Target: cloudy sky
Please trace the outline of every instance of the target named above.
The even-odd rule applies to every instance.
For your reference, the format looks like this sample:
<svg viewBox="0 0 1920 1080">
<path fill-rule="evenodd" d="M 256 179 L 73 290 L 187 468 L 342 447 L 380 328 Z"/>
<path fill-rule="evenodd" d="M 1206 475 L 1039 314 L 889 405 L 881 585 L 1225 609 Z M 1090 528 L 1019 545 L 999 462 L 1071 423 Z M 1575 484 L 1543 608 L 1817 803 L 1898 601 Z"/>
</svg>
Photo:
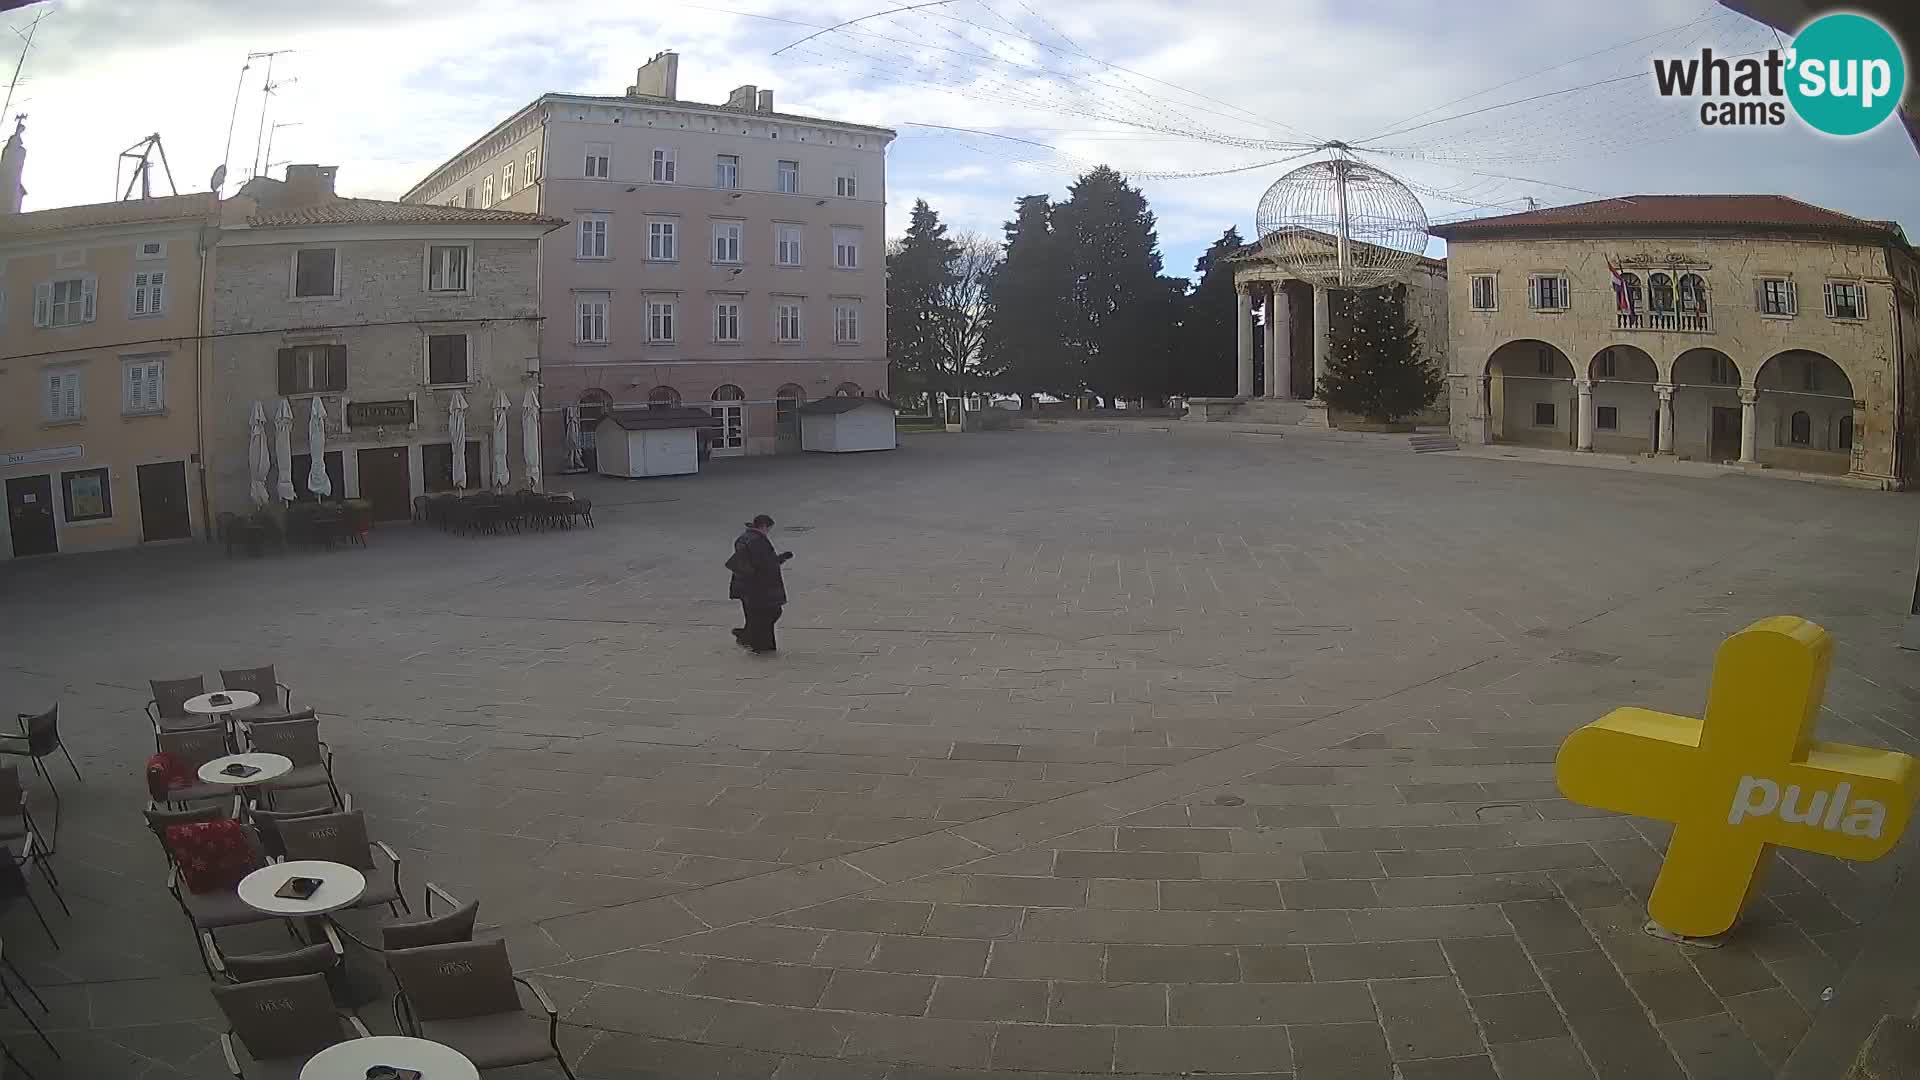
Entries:
<svg viewBox="0 0 1920 1080">
<path fill-rule="evenodd" d="M 1659 100 L 1646 73 L 1649 54 L 1745 53 L 1774 44 L 1772 32 L 1703 0 L 1625 0 L 1602 4 L 1519 4 L 1509 0 L 1282 0 L 1265 6 L 1212 0 L 969 0 L 878 18 L 773 55 L 824 25 L 899 6 L 889 0 L 703 0 L 684 2 L 469 0 L 450 6 L 379 0 L 54 0 L 0 16 L 11 28 L 47 11 L 12 108 L 28 114 L 29 210 L 113 198 L 117 153 L 157 130 L 181 190 L 204 190 L 223 153 L 242 63 L 249 50 L 290 49 L 275 64 L 273 162 L 338 163 L 343 193 L 392 198 L 509 113 L 546 91 L 621 93 L 645 58 L 664 48 L 681 53 L 681 97 L 716 103 L 743 82 L 775 89 L 781 109 L 891 126 L 902 133 L 889 154 L 890 226 L 897 232 L 914 197 L 927 197 L 952 225 L 996 234 L 1018 194 L 1063 192 L 1077 170 L 1101 160 L 1137 175 L 1156 208 L 1169 271 L 1181 272 L 1229 224 L 1251 234 L 1259 198 L 1305 144 L 1334 138 L 1382 150 L 1373 160 L 1410 182 L 1433 219 L 1636 192 L 1778 192 L 1920 231 L 1920 156 L 1895 123 L 1861 139 L 1833 140 L 1798 127 L 1715 130 L 1698 125 L 1697 105 Z M 245 79 L 229 156 L 236 181 L 250 173 L 260 129 L 262 61 Z M 20 39 L 6 33 L 0 53 L 10 67 Z"/>
</svg>

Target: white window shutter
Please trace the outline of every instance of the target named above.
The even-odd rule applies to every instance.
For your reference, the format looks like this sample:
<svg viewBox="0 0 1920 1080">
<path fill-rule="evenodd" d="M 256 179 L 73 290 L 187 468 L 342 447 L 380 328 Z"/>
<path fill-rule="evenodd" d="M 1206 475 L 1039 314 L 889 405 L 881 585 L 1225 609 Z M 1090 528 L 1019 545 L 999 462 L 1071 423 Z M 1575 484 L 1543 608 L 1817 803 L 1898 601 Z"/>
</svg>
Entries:
<svg viewBox="0 0 1920 1080">
<path fill-rule="evenodd" d="M 161 405 L 161 398 L 163 367 L 162 362 L 156 361 L 147 365 L 147 372 L 145 382 L 145 406 L 150 409 L 158 409 Z"/>
<path fill-rule="evenodd" d="M 1791 315 L 1797 314 L 1797 288 L 1794 282 L 1790 279 L 1785 282 L 1787 313 Z"/>
<path fill-rule="evenodd" d="M 165 276 L 163 272 L 152 272 L 149 276 L 149 312 L 157 312 L 163 311 L 163 293 L 165 286 Z"/>
<path fill-rule="evenodd" d="M 1528 288 L 1529 308 L 1539 308 L 1539 279 L 1533 275 L 1529 275 L 1528 280 Z"/>
<path fill-rule="evenodd" d="M 39 327 L 44 327 L 50 324 L 51 319 L 52 285 L 49 281 L 35 285 L 34 314 L 34 326 Z"/>
<path fill-rule="evenodd" d="M 127 383 L 125 401 L 125 410 L 132 411 L 141 408 L 144 400 L 143 380 L 146 366 L 142 364 L 131 364 L 127 366 Z"/>
<path fill-rule="evenodd" d="M 83 293 L 83 322 L 93 322 L 95 318 L 96 302 L 96 283 L 94 278 L 89 277 L 83 279 L 82 289 Z"/>
<path fill-rule="evenodd" d="M 60 418 L 61 386 L 63 376 L 59 374 L 48 374 L 46 383 L 48 392 L 47 409 L 47 418 L 51 420 Z"/>
<path fill-rule="evenodd" d="M 1833 317 L 1835 309 L 1834 302 L 1834 288 L 1833 283 L 1824 283 L 1823 287 L 1825 306 L 1825 313 L 1829 318 Z"/>
<path fill-rule="evenodd" d="M 1868 290 L 1864 284 L 1854 286 L 1853 291 L 1855 298 L 1856 308 L 1855 317 L 1862 320 L 1868 319 Z"/>
</svg>

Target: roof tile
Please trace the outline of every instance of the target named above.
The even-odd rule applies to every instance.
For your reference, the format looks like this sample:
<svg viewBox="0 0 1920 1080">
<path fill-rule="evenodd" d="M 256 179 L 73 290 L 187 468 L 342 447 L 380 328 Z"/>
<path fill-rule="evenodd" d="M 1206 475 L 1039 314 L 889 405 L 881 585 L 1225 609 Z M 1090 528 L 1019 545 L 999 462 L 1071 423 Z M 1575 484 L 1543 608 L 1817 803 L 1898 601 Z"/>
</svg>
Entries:
<svg viewBox="0 0 1920 1080">
<path fill-rule="evenodd" d="M 271 209 L 263 207 L 247 220 L 254 227 L 369 224 L 384 225 L 437 224 L 542 224 L 555 227 L 565 224 L 561 219 L 521 212 L 354 198 L 336 198 L 308 205 Z"/>
<path fill-rule="evenodd" d="M 1900 231 L 1894 223 L 1860 218 L 1783 196 L 1762 194 L 1645 194 L 1591 201 L 1510 214 L 1466 220 L 1432 227 L 1431 232 L 1443 238 L 1464 237 L 1483 232 L 1590 226 L 1690 226 L 1813 229 L 1877 232 L 1897 237 Z"/>
</svg>

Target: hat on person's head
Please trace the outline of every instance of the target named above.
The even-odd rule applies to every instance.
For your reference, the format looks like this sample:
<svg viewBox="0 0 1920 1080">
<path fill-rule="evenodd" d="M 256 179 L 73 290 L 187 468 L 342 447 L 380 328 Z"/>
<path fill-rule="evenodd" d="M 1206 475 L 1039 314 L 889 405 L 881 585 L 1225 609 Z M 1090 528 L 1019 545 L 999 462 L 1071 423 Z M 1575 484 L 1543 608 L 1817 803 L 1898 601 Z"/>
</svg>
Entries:
<svg viewBox="0 0 1920 1080">
<path fill-rule="evenodd" d="M 773 518 L 766 514 L 762 513 L 755 516 L 750 523 L 750 527 L 763 528 L 774 526 L 775 522 Z"/>
</svg>

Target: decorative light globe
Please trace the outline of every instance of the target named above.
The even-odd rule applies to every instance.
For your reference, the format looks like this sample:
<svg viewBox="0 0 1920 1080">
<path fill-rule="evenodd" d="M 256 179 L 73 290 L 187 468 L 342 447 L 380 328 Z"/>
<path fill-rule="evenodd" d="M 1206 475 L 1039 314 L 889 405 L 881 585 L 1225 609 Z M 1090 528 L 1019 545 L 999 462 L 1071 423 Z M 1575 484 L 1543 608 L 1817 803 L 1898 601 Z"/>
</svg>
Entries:
<svg viewBox="0 0 1920 1080">
<path fill-rule="evenodd" d="M 1387 285 L 1403 279 L 1427 249 L 1429 222 L 1419 199 L 1393 176 L 1367 163 L 1344 157 L 1314 162 L 1291 171 L 1272 184 L 1261 199 L 1256 218 L 1263 254 L 1290 275 L 1316 284 L 1357 289 Z M 1340 254 L 1343 194 L 1347 256 L 1343 266 Z"/>
</svg>

